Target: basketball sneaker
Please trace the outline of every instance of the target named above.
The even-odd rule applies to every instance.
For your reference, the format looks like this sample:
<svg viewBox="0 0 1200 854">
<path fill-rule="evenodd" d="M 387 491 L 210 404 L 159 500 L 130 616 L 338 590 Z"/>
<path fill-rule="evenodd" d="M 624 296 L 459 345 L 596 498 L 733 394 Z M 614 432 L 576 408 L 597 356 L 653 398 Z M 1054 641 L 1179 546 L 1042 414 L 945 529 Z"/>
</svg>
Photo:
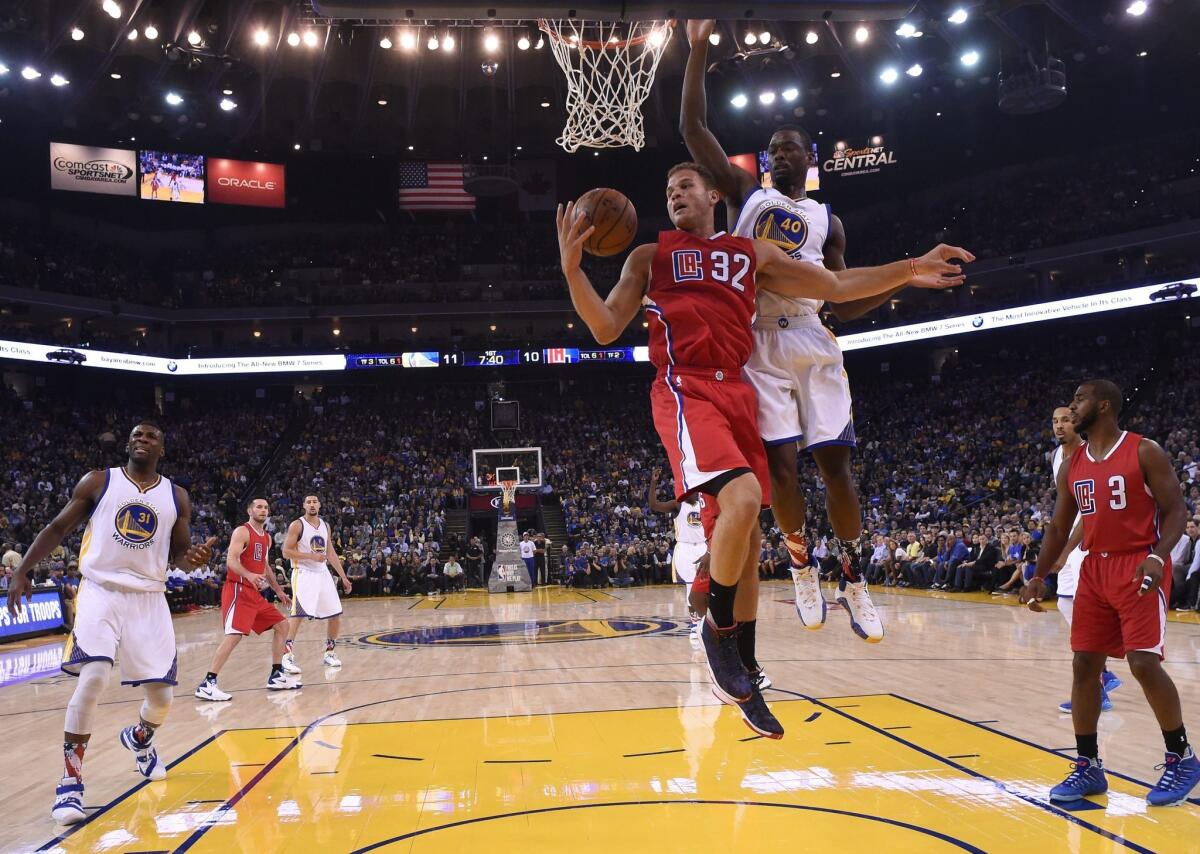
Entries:
<svg viewBox="0 0 1200 854">
<path fill-rule="evenodd" d="M 282 657 L 281 666 L 286 673 L 292 675 L 297 675 L 302 672 L 296 661 L 293 653 L 289 652 Z"/>
<path fill-rule="evenodd" d="M 281 671 L 276 671 L 271 674 L 266 685 L 267 689 L 275 691 L 280 690 L 293 690 L 298 689 L 303 686 L 298 680 L 294 680 Z"/>
<path fill-rule="evenodd" d="M 141 741 L 135 735 L 136 725 L 130 725 L 122 730 L 120 734 L 120 743 L 134 753 L 137 771 L 150 780 L 155 781 L 164 779 L 166 775 L 166 768 L 159 759 L 151 740 Z"/>
<path fill-rule="evenodd" d="M 804 567 L 792 567 L 791 571 L 795 590 L 794 602 L 796 611 L 804 628 L 816 631 L 824 626 L 827 615 L 827 605 L 822 594 L 816 568 L 809 566 Z"/>
<path fill-rule="evenodd" d="M 1170 752 L 1166 752 L 1164 764 L 1156 766 L 1156 770 L 1163 769 L 1163 773 L 1159 781 L 1147 794 L 1147 803 L 1156 806 L 1170 806 L 1180 804 L 1187 800 L 1190 793 L 1200 782 L 1200 763 L 1190 746 L 1183 756 Z"/>
<path fill-rule="evenodd" d="M 1084 757 L 1078 757 L 1074 762 L 1072 771 L 1063 782 L 1053 787 L 1050 792 L 1050 802 L 1070 802 L 1080 800 L 1086 797 L 1105 793 L 1109 788 L 1100 759 L 1090 760 Z"/>
<path fill-rule="evenodd" d="M 717 629 L 710 616 L 706 616 L 701 629 L 701 639 L 706 654 L 707 664 L 714 692 L 721 701 L 734 705 L 748 700 L 752 693 L 752 686 L 747 671 L 741 660 L 737 645 L 736 626 L 726 629 Z"/>
<path fill-rule="evenodd" d="M 1102 677 L 1103 682 L 1103 686 L 1106 692 L 1111 692 L 1121 687 L 1123 683 L 1117 675 L 1111 671 L 1105 670 Z"/>
<path fill-rule="evenodd" d="M 338 668 L 342 666 L 342 662 L 340 660 L 332 650 L 327 650 L 324 655 L 323 660 L 323 664 L 327 667 Z"/>
<path fill-rule="evenodd" d="M 761 667 L 757 669 L 749 672 L 750 682 L 760 691 L 770 688 L 773 684 L 770 678 Z"/>
<path fill-rule="evenodd" d="M 1108 695 L 1108 690 L 1102 688 L 1101 709 L 1102 712 L 1112 711 L 1114 707 Z M 1062 702 L 1058 707 L 1060 711 L 1066 714 L 1070 714 L 1072 710 L 1072 705 L 1071 701 Z M 1118 685 L 1120 684 L 1118 679 Z"/>
<path fill-rule="evenodd" d="M 878 643 L 884 638 L 884 629 L 875 607 L 869 595 L 865 578 L 861 578 L 858 582 L 851 582 L 844 576 L 840 579 L 836 600 L 849 614 L 852 630 L 861 638 L 869 643 Z"/>
<path fill-rule="evenodd" d="M 782 726 L 770 710 L 759 690 L 754 687 L 748 699 L 736 705 L 748 727 L 758 735 L 773 739 L 781 739 L 785 733 Z"/>
<path fill-rule="evenodd" d="M 85 819 L 86 815 L 82 804 L 84 788 L 81 778 L 64 776 L 56 788 L 55 801 L 52 810 L 52 817 L 55 822 L 62 825 L 69 825 L 77 823 Z"/>
<path fill-rule="evenodd" d="M 701 630 L 702 620 L 699 619 L 692 622 L 689 633 L 689 638 L 692 646 L 698 648 L 701 644 L 700 632 Z"/>
<path fill-rule="evenodd" d="M 216 680 L 210 680 L 206 678 L 194 691 L 194 696 L 200 699 L 216 702 L 222 702 L 232 700 L 232 695 L 224 691 L 219 688 Z"/>
</svg>

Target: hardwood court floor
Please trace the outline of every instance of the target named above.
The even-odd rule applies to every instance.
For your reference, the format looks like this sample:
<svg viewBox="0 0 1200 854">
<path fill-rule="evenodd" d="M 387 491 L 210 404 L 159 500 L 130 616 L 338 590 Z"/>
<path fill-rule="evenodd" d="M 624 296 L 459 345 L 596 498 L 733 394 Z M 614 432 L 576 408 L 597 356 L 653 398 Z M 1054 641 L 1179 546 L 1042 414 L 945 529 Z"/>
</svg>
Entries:
<svg viewBox="0 0 1200 854">
<path fill-rule="evenodd" d="M 59 736 L 71 678 L 49 675 L 0 687 L 0 717 L 6 724 L 9 760 L 1 783 L 7 819 L 0 828 L 0 851 L 367 851 L 407 852 L 679 850 L 792 851 L 1194 851 L 1200 807 L 1148 810 L 1143 797 L 1163 753 L 1158 729 L 1124 663 L 1113 665 L 1125 683 L 1101 723 L 1101 748 L 1110 771 L 1110 794 L 1072 812 L 1047 805 L 1046 790 L 1065 775 L 1073 743 L 1069 718 L 1056 710 L 1068 691 L 1070 657 L 1062 618 L 999 605 L 982 597 L 874 592 L 889 633 L 879 646 L 860 642 L 837 609 L 822 632 L 803 632 L 790 605 L 790 585 L 764 586 L 759 628 L 760 658 L 777 686 L 767 696 L 788 732 L 781 742 L 754 737 L 733 710 L 716 704 L 700 657 L 688 641 L 680 588 L 496 595 L 472 593 L 425 599 L 349 600 L 343 620 L 340 671 L 320 668 L 320 626 L 306 625 L 297 643 L 306 685 L 300 692 L 272 693 L 263 687 L 269 650 L 266 640 L 243 641 L 221 677 L 231 703 L 209 705 L 190 696 L 219 638 L 219 616 L 210 610 L 177 619 L 181 684 L 157 746 L 172 766 L 166 781 L 140 784 L 129 756 L 114 740 L 119 727 L 134 720 L 140 701 L 133 689 L 114 687 L 104 696 L 85 766 L 90 821 L 60 839 L 48 811 L 61 763 Z M 1200 627 L 1174 622 L 1168 630 L 1169 667 L 1184 698 L 1186 720 L 1199 732 Z M 45 666 L 49 649 L 31 646 L 35 667 Z"/>
</svg>

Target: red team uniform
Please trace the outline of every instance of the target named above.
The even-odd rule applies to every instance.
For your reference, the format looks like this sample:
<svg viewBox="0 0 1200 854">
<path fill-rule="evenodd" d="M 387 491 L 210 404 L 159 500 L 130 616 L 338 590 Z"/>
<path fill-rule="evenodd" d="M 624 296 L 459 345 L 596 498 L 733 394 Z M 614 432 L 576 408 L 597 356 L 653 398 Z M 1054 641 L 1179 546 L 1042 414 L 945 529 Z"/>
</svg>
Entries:
<svg viewBox="0 0 1200 854">
<path fill-rule="evenodd" d="M 1080 572 L 1071 633 L 1073 651 L 1103 653 L 1118 659 L 1133 651 L 1147 651 L 1163 656 L 1167 609 L 1172 579 L 1172 566 L 1169 558 L 1164 566 L 1162 583 L 1156 592 L 1139 595 L 1140 579 L 1134 580 L 1136 570 L 1158 542 L 1158 508 L 1146 485 L 1138 454 L 1142 435 L 1125 431 L 1103 459 L 1095 460 L 1086 442 L 1071 457 L 1068 477 L 1083 523 L 1083 549 L 1087 550 Z"/>
<path fill-rule="evenodd" d="M 752 240 L 721 233 L 705 239 L 677 229 L 659 233 L 645 309 L 650 319 L 649 359 L 659 370 L 650 390 L 653 418 L 673 471 L 676 500 L 681 500 L 723 473 L 740 468 L 750 469 L 761 484 L 764 508 L 770 504 L 770 484 L 765 451 L 758 431 L 756 395 L 753 388 L 741 374 L 754 346 L 751 332 L 755 310 L 756 258 Z M 707 536 L 715 515 L 715 501 L 705 500 L 703 514 Z"/>
<path fill-rule="evenodd" d="M 261 634 L 285 619 L 278 609 L 264 599 L 258 588 L 237 574 L 229 573 L 222 591 L 221 603 L 225 634 Z M 249 541 L 239 560 L 246 571 L 262 576 L 267 569 L 267 558 L 271 540 L 267 533 L 258 533 L 250 524 L 243 524 L 249 535 Z"/>
</svg>

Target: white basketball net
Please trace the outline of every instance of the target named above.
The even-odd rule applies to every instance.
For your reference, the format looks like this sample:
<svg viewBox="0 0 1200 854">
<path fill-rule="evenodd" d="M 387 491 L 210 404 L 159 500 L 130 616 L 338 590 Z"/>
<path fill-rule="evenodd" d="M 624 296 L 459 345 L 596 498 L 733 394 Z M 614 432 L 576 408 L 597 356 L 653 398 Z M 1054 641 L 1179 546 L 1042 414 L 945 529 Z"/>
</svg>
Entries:
<svg viewBox="0 0 1200 854">
<path fill-rule="evenodd" d="M 673 32 L 674 21 L 597 22 L 568 19 L 539 21 L 540 28 L 547 33 L 556 60 L 566 77 L 568 89 L 566 108 L 567 122 L 557 142 L 569 153 L 582 147 L 603 148 L 628 146 L 639 151 L 645 144 L 641 106 L 648 96 L 659 63 Z"/>
<path fill-rule="evenodd" d="M 502 493 L 502 510 L 505 515 L 509 515 L 511 506 L 514 502 L 518 483 L 514 481 L 505 480 L 500 482 Z"/>
</svg>

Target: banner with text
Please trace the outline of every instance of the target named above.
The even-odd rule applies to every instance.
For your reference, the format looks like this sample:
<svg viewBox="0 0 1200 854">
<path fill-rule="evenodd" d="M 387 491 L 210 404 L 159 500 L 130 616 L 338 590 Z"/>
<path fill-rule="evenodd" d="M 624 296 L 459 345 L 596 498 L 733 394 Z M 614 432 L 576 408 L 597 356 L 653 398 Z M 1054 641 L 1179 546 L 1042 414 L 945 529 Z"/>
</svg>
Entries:
<svg viewBox="0 0 1200 854">
<path fill-rule="evenodd" d="M 281 164 L 236 160 L 221 158 L 209 158 L 207 166 L 207 180 L 208 202 L 213 203 L 281 208 L 285 207 L 285 166 Z"/>
<path fill-rule="evenodd" d="M 879 173 L 896 165 L 897 160 L 895 151 L 887 147 L 883 137 L 877 135 L 870 138 L 866 146 L 853 149 L 847 141 L 837 141 L 831 156 L 822 162 L 822 171 L 844 177 Z"/>
<path fill-rule="evenodd" d="M 125 196 L 136 196 L 136 154 L 134 150 L 92 147 L 52 142 L 49 147 L 50 157 L 51 189 Z"/>
</svg>

